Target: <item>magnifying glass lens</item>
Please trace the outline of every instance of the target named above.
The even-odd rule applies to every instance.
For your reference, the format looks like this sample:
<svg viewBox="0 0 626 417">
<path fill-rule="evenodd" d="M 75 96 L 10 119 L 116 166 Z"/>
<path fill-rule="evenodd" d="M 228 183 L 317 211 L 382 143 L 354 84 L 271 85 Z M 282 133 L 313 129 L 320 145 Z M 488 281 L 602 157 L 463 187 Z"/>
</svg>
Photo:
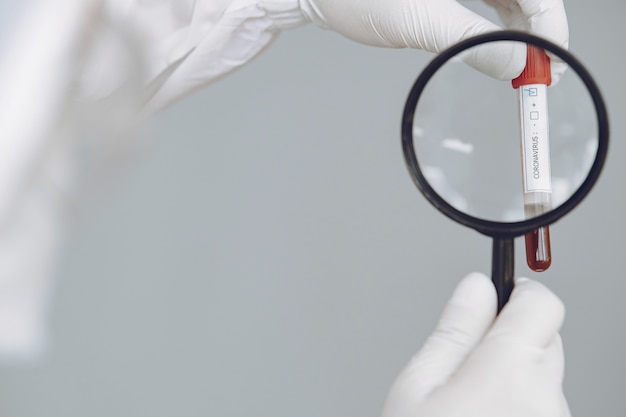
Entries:
<svg viewBox="0 0 626 417">
<path fill-rule="evenodd" d="M 477 36 L 452 46 L 433 59 L 416 80 L 407 99 L 402 120 L 402 146 L 408 170 L 417 187 L 433 206 L 452 220 L 493 238 L 492 255 L 492 278 L 498 294 L 498 312 L 506 304 L 514 285 L 514 238 L 525 234 L 528 265 L 537 272 L 550 266 L 549 225 L 571 211 L 586 197 L 598 179 L 607 156 L 609 136 L 607 111 L 600 92 L 590 73 L 571 53 L 544 39 L 524 32 L 500 31 Z M 471 50 L 492 42 L 516 42 L 528 50 L 526 68 L 522 74 L 512 82 L 490 78 L 464 64 L 460 55 L 481 56 L 483 51 Z M 550 63 L 546 50 L 564 61 L 569 67 L 557 83 L 550 83 Z"/>
<path fill-rule="evenodd" d="M 472 217 L 495 222 L 517 222 L 538 216 L 556 208 L 569 199 L 579 188 L 590 172 L 598 149 L 598 123 L 594 102 L 585 84 L 576 71 L 568 70 L 553 85 L 525 85 L 514 88 L 510 81 L 500 81 L 487 76 L 466 65 L 457 54 L 440 67 L 428 81 L 416 106 L 413 122 L 413 146 L 422 174 L 436 193 L 456 209 Z M 472 54 L 472 47 L 461 53 Z"/>
</svg>

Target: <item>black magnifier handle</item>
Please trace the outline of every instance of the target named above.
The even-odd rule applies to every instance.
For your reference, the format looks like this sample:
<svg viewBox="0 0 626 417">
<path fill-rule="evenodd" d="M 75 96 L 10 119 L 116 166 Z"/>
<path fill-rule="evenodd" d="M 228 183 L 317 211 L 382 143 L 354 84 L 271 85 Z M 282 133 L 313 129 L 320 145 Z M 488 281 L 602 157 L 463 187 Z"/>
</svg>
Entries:
<svg viewBox="0 0 626 417">
<path fill-rule="evenodd" d="M 496 288 L 498 300 L 498 314 L 508 301 L 514 286 L 514 239 L 509 237 L 494 237 L 493 242 L 492 265 L 492 280 Z"/>
</svg>

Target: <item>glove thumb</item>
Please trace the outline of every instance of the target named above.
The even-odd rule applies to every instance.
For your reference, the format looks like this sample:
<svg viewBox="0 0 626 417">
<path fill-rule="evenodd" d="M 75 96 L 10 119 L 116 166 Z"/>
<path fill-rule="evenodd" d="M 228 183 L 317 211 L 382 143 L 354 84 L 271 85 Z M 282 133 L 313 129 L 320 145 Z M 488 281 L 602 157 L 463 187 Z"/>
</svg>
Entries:
<svg viewBox="0 0 626 417">
<path fill-rule="evenodd" d="M 387 399 L 383 416 L 398 416 L 411 415 L 413 409 L 436 388 L 444 384 L 481 340 L 495 319 L 497 308 L 497 298 L 495 289 L 489 278 L 482 274 L 472 273 L 463 279 L 458 285 L 443 312 L 436 328 L 419 353 L 415 355 L 396 380 Z"/>
<path fill-rule="evenodd" d="M 438 53 L 458 42 L 480 34 L 501 30 L 497 25 L 453 0 L 438 0 L 434 1 L 420 0 L 396 0 L 374 1 L 355 0 L 349 1 L 323 0 L 300 0 L 300 6 L 307 19 L 322 27 L 331 29 L 351 39 L 368 45 L 397 48 L 413 48 Z M 462 59 L 471 66 L 492 77 L 503 80 L 511 80 L 520 74 L 525 66 L 526 48 L 522 43 L 496 42 L 474 47 Z"/>
</svg>

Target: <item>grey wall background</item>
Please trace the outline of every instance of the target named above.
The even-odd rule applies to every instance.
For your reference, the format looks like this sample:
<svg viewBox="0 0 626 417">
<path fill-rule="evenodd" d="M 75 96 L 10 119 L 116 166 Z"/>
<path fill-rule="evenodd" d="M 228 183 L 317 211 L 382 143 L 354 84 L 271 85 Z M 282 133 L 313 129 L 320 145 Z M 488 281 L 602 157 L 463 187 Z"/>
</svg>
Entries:
<svg viewBox="0 0 626 417">
<path fill-rule="evenodd" d="M 243 69 L 163 113 L 146 131 L 146 151 L 91 213 L 78 221 L 59 271 L 51 313 L 51 343 L 47 357 L 32 365 L 7 364 L 0 368 L 0 416 L 48 416 L 377 416 L 393 378 L 431 331 L 457 280 L 472 270 L 490 272 L 490 240 L 445 219 L 418 194 L 405 169 L 399 144 L 399 121 L 406 94 L 418 73 L 432 56 L 420 51 L 374 49 L 353 43 L 336 34 L 310 26 L 284 33 L 266 53 Z M 574 415 L 626 415 L 622 376 L 626 374 L 624 324 L 624 254 L 626 165 L 622 163 L 626 87 L 623 76 L 626 3 L 620 0 L 595 1 L 567 0 L 572 51 L 589 66 L 603 90 L 611 116 L 613 138 L 608 164 L 598 186 L 579 208 L 553 227 L 553 266 L 549 272 L 534 275 L 525 266 L 519 241 L 517 273 L 542 280 L 563 299 L 569 312 L 562 332 L 567 360 L 565 389 Z"/>
</svg>

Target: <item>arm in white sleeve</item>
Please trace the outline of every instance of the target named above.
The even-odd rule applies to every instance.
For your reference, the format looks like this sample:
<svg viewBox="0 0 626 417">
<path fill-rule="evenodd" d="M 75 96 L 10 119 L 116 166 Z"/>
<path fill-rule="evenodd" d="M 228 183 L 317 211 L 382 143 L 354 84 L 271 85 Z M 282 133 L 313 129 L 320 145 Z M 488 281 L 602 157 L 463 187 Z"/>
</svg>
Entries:
<svg viewBox="0 0 626 417">
<path fill-rule="evenodd" d="M 51 276 L 62 235 L 63 221 L 60 209 L 66 183 L 63 162 L 67 148 L 59 134 L 72 80 L 73 65 L 88 18 L 93 11 L 88 3 L 53 2 L 29 3 L 23 12 L 23 17 L 5 46 L 0 62 L 0 176 L 0 293 L 0 358 L 32 359 L 43 351 L 45 339 L 45 310 L 48 297 Z"/>
<path fill-rule="evenodd" d="M 199 89 L 250 61 L 275 38 L 281 29 L 305 23 L 296 0 L 269 0 L 263 7 L 253 0 L 178 0 L 156 1 L 121 0 L 31 0 L 24 8 L 11 36 L 4 42 L 0 58 L 0 235 L 0 357 L 31 358 L 44 350 L 46 307 L 57 254 L 63 239 L 67 218 L 67 203 L 74 200 L 77 192 L 75 183 L 85 182 L 73 170 L 76 146 L 97 139 L 96 150 L 105 152 L 125 135 L 121 131 L 128 118 L 140 113 L 149 114 Z"/>
<path fill-rule="evenodd" d="M 200 89 L 249 62 L 268 46 L 277 36 L 282 29 L 290 28 L 306 23 L 297 0 L 170 0 L 158 2 L 142 2 L 135 0 L 106 0 L 106 14 L 117 25 L 129 31 L 135 38 L 144 63 L 145 106 L 144 113 L 151 114 Z M 110 91 L 96 91 L 100 85 L 111 85 L 103 82 L 108 76 L 107 69 L 101 66 L 86 76 L 86 82 L 83 87 L 87 94 L 93 89 L 96 97 L 110 94 Z"/>
</svg>

